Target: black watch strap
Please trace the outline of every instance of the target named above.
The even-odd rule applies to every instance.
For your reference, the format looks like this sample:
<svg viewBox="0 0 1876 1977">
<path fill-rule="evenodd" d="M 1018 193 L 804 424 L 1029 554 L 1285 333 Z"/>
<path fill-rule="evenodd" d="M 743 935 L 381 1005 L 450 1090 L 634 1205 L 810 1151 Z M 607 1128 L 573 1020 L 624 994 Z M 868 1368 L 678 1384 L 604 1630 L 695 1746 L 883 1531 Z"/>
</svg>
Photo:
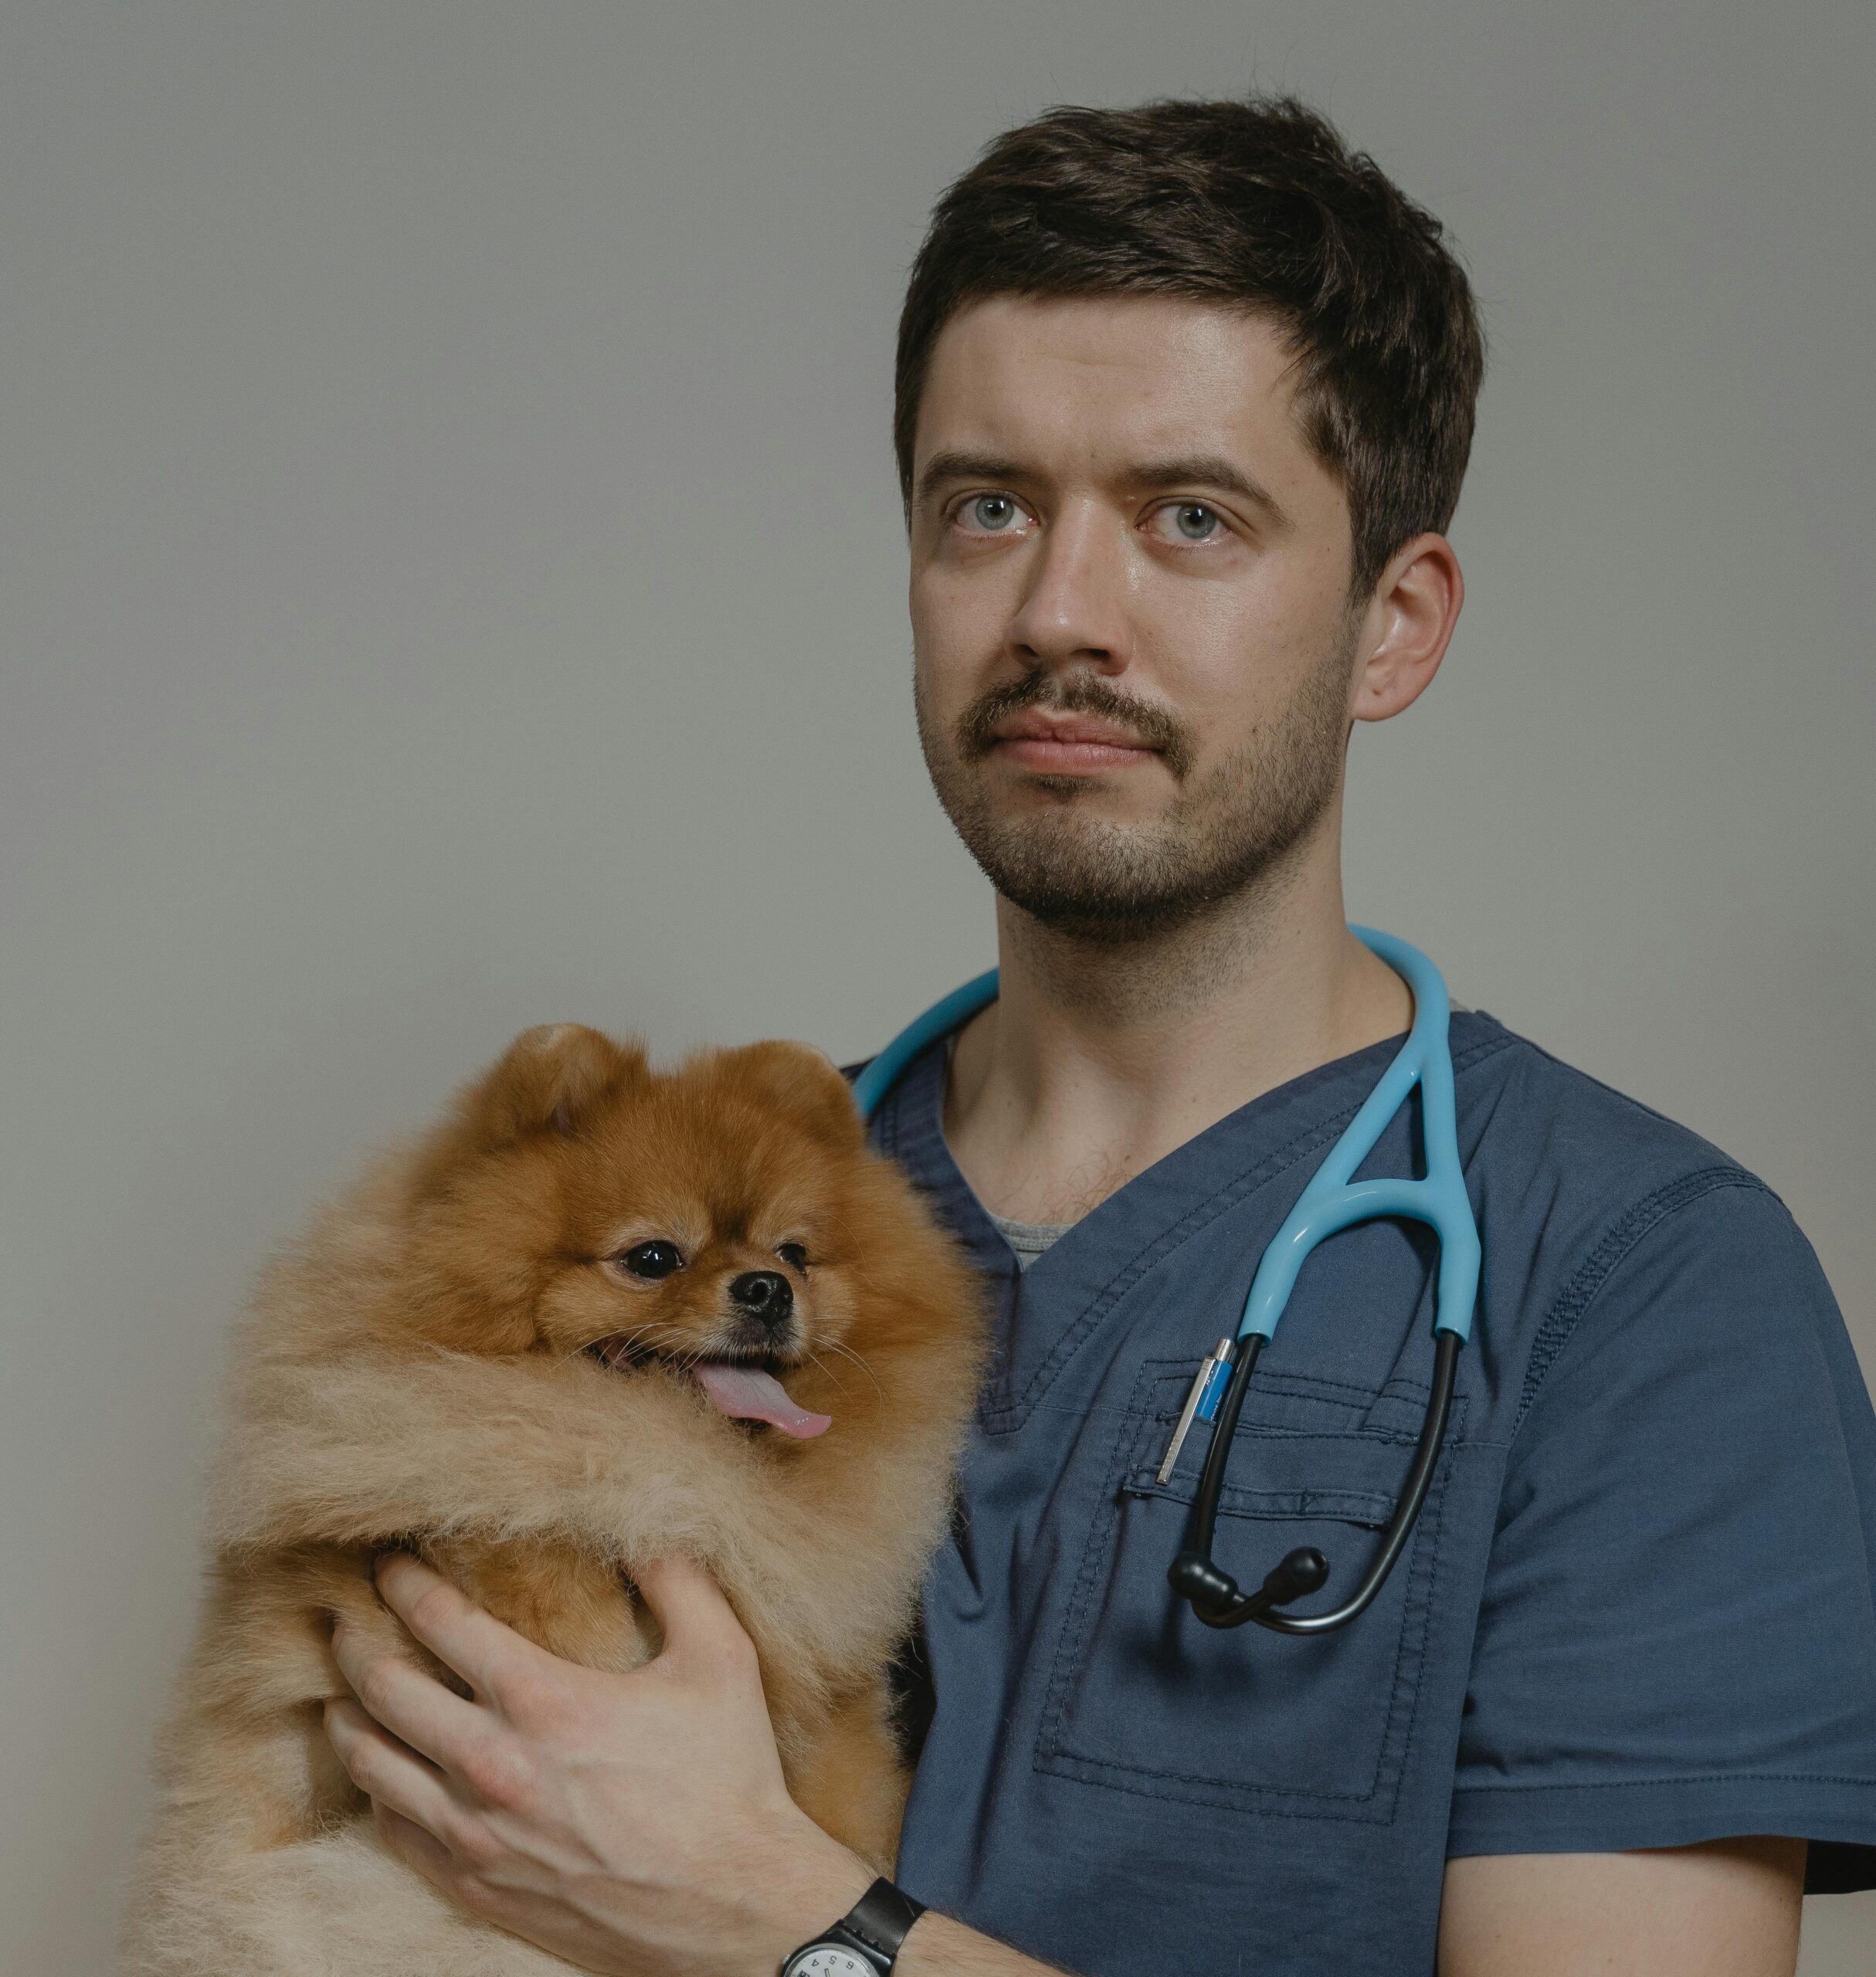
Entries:
<svg viewBox="0 0 1876 1977">
<path fill-rule="evenodd" d="M 876 1880 L 843 1921 L 842 1927 L 887 1958 L 888 1971 L 912 1924 L 924 1911 L 924 1905 L 907 1895 L 892 1881 L 883 1877 Z"/>
<path fill-rule="evenodd" d="M 859 1949 L 883 1977 L 891 1970 L 906 1935 L 925 1907 L 883 1877 L 875 1880 L 846 1915 L 812 1942 L 793 1952 L 784 1966 L 785 1972 L 794 1969 L 805 1953 L 823 1945 Z"/>
</svg>

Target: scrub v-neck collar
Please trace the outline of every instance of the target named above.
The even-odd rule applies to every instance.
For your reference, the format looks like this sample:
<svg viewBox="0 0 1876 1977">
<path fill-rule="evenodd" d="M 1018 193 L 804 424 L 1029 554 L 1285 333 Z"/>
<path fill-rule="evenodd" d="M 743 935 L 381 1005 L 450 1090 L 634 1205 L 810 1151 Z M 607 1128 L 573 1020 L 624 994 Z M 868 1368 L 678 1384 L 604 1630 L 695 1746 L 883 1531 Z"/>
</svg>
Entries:
<svg viewBox="0 0 1876 1977">
<path fill-rule="evenodd" d="M 1258 1095 L 1175 1147 L 1095 1206 L 1023 1271 L 954 1158 L 941 1130 L 947 1039 L 938 1039 L 914 1060 L 879 1110 L 876 1129 L 880 1149 L 898 1159 L 929 1194 L 975 1266 L 994 1285 L 1007 1314 L 997 1361 L 985 1388 L 980 1412 L 988 1429 L 1018 1426 L 1067 1360 L 1125 1296 L 1200 1229 L 1300 1164 L 1305 1168 L 1285 1195 L 1284 1206 L 1344 1130 L 1404 1040 L 1405 1031 L 1316 1067 Z M 1508 1043 L 1509 1033 L 1483 1011 L 1454 1013 L 1449 1036 L 1455 1073 Z"/>
</svg>

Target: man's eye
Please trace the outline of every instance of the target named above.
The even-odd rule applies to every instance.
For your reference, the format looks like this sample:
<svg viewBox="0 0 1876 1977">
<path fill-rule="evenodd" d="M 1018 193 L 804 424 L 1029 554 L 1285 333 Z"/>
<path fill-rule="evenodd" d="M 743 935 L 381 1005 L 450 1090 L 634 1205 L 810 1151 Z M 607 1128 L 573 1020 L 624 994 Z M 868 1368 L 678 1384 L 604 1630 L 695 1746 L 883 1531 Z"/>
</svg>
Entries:
<svg viewBox="0 0 1876 1977">
<path fill-rule="evenodd" d="M 1216 540 L 1226 531 L 1222 517 L 1208 505 L 1197 501 L 1169 504 L 1155 510 L 1149 521 L 1165 540 L 1199 544 Z"/>
<path fill-rule="evenodd" d="M 999 493 L 984 493 L 967 499 L 958 512 L 958 520 L 969 531 L 989 534 L 1013 532 L 1022 519 L 1024 512 L 1012 497 Z"/>
<path fill-rule="evenodd" d="M 808 1255 L 805 1246 L 798 1243 L 787 1243 L 779 1246 L 775 1254 L 793 1269 L 806 1271 L 808 1262 Z"/>
<path fill-rule="evenodd" d="M 630 1274 L 647 1280 L 660 1280 L 684 1267 L 684 1258 L 676 1246 L 668 1242 L 655 1240 L 639 1243 L 621 1253 L 616 1260 Z"/>
</svg>

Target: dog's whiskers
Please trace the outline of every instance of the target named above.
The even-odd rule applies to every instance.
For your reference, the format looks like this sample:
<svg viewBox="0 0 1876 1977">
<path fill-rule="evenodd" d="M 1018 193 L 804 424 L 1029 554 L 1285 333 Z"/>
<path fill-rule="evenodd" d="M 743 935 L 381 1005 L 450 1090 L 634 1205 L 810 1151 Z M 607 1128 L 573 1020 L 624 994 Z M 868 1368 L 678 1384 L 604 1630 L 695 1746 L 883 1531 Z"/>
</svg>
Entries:
<svg viewBox="0 0 1876 1977">
<path fill-rule="evenodd" d="M 659 1341 L 658 1334 L 674 1334 L 674 1328 L 665 1321 L 652 1319 L 625 1333 L 606 1334 L 604 1338 L 575 1348 L 560 1357 L 557 1363 L 563 1363 L 591 1352 L 595 1346 L 616 1343 L 628 1352 L 643 1341 L 656 1345 Z"/>
<path fill-rule="evenodd" d="M 845 1385 L 812 1348 L 807 1348 L 807 1358 L 818 1368 L 827 1375 L 829 1379 L 843 1395 L 846 1392 Z"/>
<path fill-rule="evenodd" d="M 829 1350 L 838 1352 L 851 1361 L 864 1372 L 874 1385 L 876 1392 L 883 1400 L 884 1397 L 884 1389 L 870 1366 L 863 1356 L 842 1341 L 830 1340 L 826 1342 Z"/>
</svg>

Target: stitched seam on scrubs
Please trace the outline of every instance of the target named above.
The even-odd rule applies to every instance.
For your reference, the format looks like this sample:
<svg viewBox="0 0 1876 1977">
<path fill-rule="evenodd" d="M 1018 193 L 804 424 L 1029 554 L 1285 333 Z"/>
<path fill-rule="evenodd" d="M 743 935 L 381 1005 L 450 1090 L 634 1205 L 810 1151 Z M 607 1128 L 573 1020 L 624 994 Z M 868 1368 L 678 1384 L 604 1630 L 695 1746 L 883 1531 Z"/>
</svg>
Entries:
<svg viewBox="0 0 1876 1977">
<path fill-rule="evenodd" d="M 1335 1144 L 1366 1101 L 1364 1098 L 1307 1131 L 1246 1172 L 1236 1175 L 1118 1270 L 1060 1338 L 1019 1394 L 981 1407 L 979 1419 L 985 1432 L 1000 1435 L 1019 1429 L 1038 1398 L 1109 1313 L 1148 1273 L 1212 1222 L 1315 1152 Z M 1455 1077 L 1518 1041 L 1508 1033 L 1484 1039 L 1452 1060 Z"/>
<path fill-rule="evenodd" d="M 1146 1423 L 1131 1445 L 1135 1459 L 1124 1467 L 1119 1487 L 1126 1495 L 1189 1505 L 1196 1494 L 1204 1437 L 1192 1436 L 1172 1477 L 1162 1485 L 1158 1480 L 1159 1461 L 1155 1453 L 1176 1419 L 1191 1375 L 1188 1362 L 1156 1359 L 1143 1362 L 1127 1417 L 1135 1416 L 1145 1389 Z M 1382 1488 L 1280 1489 L 1226 1481 L 1220 1494 L 1220 1508 L 1230 1514 L 1257 1520 L 1323 1516 L 1372 1529 L 1383 1528 L 1393 1515 L 1398 1494 Z M 1396 1450 L 1415 1445 L 1418 1434 L 1352 1425 L 1298 1427 L 1241 1418 L 1240 1432 L 1249 1443 L 1290 1444 L 1315 1440 L 1345 1446 L 1369 1443 Z M 1467 1396 L 1455 1397 L 1449 1418 L 1449 1436 L 1456 1445 L 1462 1440 Z M 1372 1401 L 1364 1389 L 1352 1386 L 1348 1390 Z M 1140 1455 L 1143 1433 L 1147 1453 Z"/>
<path fill-rule="evenodd" d="M 1378 1394 L 1364 1384 L 1295 1372 L 1278 1372 L 1259 1368 L 1256 1385 L 1262 1392 L 1292 1394 L 1302 1398 L 1315 1397 L 1311 1390 L 1320 1388 L 1330 1390 L 1330 1397 L 1342 1393 L 1351 1395 L 1365 1408 L 1384 1398 L 1396 1397 L 1422 1402 L 1430 1392 L 1430 1383 L 1416 1382 L 1406 1375 L 1393 1375 Z"/>
<path fill-rule="evenodd" d="M 1773 1192 L 1744 1169 L 1727 1166 L 1703 1168 L 1666 1185 L 1637 1203 L 1606 1233 L 1545 1315 L 1535 1336 L 1510 1438 L 1514 1441 L 1548 1374 L 1566 1346 L 1579 1321 L 1616 1267 L 1653 1228 L 1693 1201 L 1722 1188 L 1738 1188 L 1768 1195 Z"/>
<path fill-rule="evenodd" d="M 1274 1444 L 1320 1439 L 1343 1443 L 1370 1442 L 1396 1449 L 1412 1449 L 1420 1440 L 1420 1426 L 1393 1428 L 1373 1425 L 1367 1418 L 1359 1422 L 1300 1424 L 1275 1420 L 1248 1411 L 1240 1416 L 1240 1432 Z M 1157 1399 L 1149 1395 L 1145 1403 L 1158 1423 L 1158 1440 L 1162 1445 L 1177 1419 L 1191 1377 L 1190 1361 L 1154 1358 L 1141 1362 L 1140 1380 L 1162 1389 Z M 1175 1497 L 1179 1470 L 1166 1486 L 1137 1488 L 1132 1479 L 1143 1473 L 1156 1478 L 1159 1464 L 1150 1447 L 1146 1457 L 1133 1463 L 1122 1486 L 1131 1494 Z M 1470 1396 L 1457 1393 L 1450 1402 L 1446 1440 L 1456 1446 L 1464 1443 Z M 1326 1404 L 1352 1408 L 1359 1403 L 1366 1417 L 1382 1399 L 1401 1398 L 1385 1389 L 1378 1395 L 1354 1383 L 1328 1382 L 1356 1397 L 1355 1403 L 1332 1399 Z M 1187 1444 L 1202 1467 L 1203 1436 L 1194 1436 Z M 1267 1395 L 1277 1386 L 1275 1380 L 1253 1382 L 1249 1399 L 1262 1389 Z M 1138 1388 L 1121 1414 L 1130 1419 L 1140 1404 Z M 1182 1501 L 1196 1494 L 1196 1471 Z M 1287 1398 L 1321 1400 L 1321 1395 L 1294 1393 Z M 1041 1402 L 1035 1412 L 1053 1411 Z M 1386 1495 L 1390 1517 L 1394 1495 Z M 1237 1487 L 1226 1484 L 1227 1495 Z"/>
<path fill-rule="evenodd" d="M 1715 1785 L 1757 1782 L 1836 1784 L 1876 1789 L 1876 1777 L 1856 1775 L 1757 1771 L 1666 1774 L 1637 1779 L 1594 1781 L 1569 1784 L 1522 1785 L 1510 1783 L 1454 1785 L 1455 1797 L 1491 1792 L 1538 1793 L 1559 1796 L 1586 1792 L 1659 1788 L 1663 1785 Z"/>
<path fill-rule="evenodd" d="M 1339 1819 L 1385 1824 L 1391 1817 L 1411 1758 L 1419 1715 L 1417 1680 L 1408 1710 L 1398 1763 L 1392 1769 L 1391 1790 L 1384 1789 L 1390 1745 L 1400 1707 L 1401 1663 L 1407 1652 L 1406 1616 L 1397 1642 L 1387 1719 L 1383 1726 L 1374 1784 L 1364 1793 L 1314 1792 L 1296 1786 L 1235 1784 L 1212 1775 L 1165 1771 L 1081 1755 L 1057 1745 L 1047 1758 L 1039 1747 L 1033 1768 L 1134 1795 L 1251 1813 L 1263 1818 Z M 1431 1551 L 1416 1652 L 1423 1663 L 1437 1599 L 1440 1536 L 1445 1505 L 1446 1479 L 1443 1477 L 1430 1493 L 1424 1510 L 1432 1514 Z M 1281 1808 L 1253 1801 L 1273 1798 L 1318 1802 L 1325 1806 L 1378 1806 L 1385 1799 L 1385 1813 Z M 1171 1790 L 1126 1780 L 1159 1779 L 1168 1784 L 1212 1789 Z M 1095 1775 L 1118 1772 L 1121 1777 Z"/>
<path fill-rule="evenodd" d="M 1442 1457 L 1404 1565 L 1409 1574 L 1372 1782 L 1362 1792 L 1313 1792 L 1296 1785 L 1237 1784 L 1213 1775 L 1179 1772 L 1084 1755 L 1067 1748 L 1062 1738 L 1067 1699 L 1084 1659 L 1086 1623 L 1103 1564 L 1117 1554 L 1124 1504 L 1124 1484 L 1159 1425 L 1152 1390 L 1165 1376 L 1150 1362 L 1137 1375 L 1128 1416 L 1138 1423 L 1134 1435 L 1118 1437 L 1109 1466 L 1104 1498 L 1108 1511 L 1092 1527 L 1057 1649 L 1032 1758 L 1033 1770 L 1143 1796 L 1276 1817 L 1357 1819 L 1382 1823 L 1391 1818 L 1411 1758 L 1419 1717 L 1420 1681 L 1416 1674 L 1402 1724 L 1403 1663 L 1411 1650 L 1423 1673 L 1437 1601 L 1440 1537 L 1453 1456 Z M 1386 1811 L 1282 1810 L 1259 1802 L 1272 1799 L 1375 1808 L 1386 1802 Z M 1423 1555 L 1426 1561 L 1419 1628 L 1410 1651 L 1408 1641 L 1418 1582 L 1414 1575 Z M 1172 1791 L 1125 1780 L 1156 1778 L 1189 1789 Z M 1389 1755 L 1398 1734 L 1400 1751 L 1390 1773 Z M 1329 1439 L 1363 1439 L 1358 1432 Z M 1211 1787 L 1209 1796 L 1191 1787 Z"/>
</svg>

